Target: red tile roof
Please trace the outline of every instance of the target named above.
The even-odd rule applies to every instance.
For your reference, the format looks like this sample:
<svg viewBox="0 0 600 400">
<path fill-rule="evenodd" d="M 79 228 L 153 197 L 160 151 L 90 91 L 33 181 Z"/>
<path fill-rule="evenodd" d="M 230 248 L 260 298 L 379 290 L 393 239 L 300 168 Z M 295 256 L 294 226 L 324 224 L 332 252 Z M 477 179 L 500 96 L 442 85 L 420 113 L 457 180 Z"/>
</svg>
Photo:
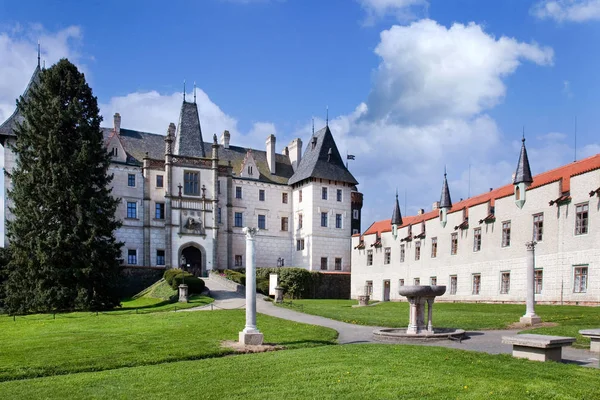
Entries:
<svg viewBox="0 0 600 400">
<path fill-rule="evenodd" d="M 593 170 L 600 169 L 600 153 L 596 155 L 541 173 L 533 177 L 533 182 L 527 190 L 529 190 L 562 180 L 562 192 L 565 193 L 570 190 L 570 178 Z M 493 206 L 496 199 L 511 196 L 514 192 L 514 188 L 513 184 L 509 184 L 490 191 L 461 201 L 454 204 L 449 212 L 450 213 L 458 211 L 488 202 Z M 412 225 L 438 217 L 439 210 L 434 210 L 420 215 L 403 217 L 403 224 L 401 227 Z M 374 222 L 364 233 L 364 235 L 387 232 L 391 232 L 391 219 L 388 219 Z"/>
</svg>

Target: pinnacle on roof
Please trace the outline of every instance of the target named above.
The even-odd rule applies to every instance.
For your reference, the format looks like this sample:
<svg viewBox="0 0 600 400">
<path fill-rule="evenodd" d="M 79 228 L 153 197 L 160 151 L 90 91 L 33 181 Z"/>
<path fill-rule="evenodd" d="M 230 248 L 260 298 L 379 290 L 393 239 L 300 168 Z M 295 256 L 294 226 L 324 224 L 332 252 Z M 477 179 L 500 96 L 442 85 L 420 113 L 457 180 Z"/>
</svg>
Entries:
<svg viewBox="0 0 600 400">
<path fill-rule="evenodd" d="M 309 178 L 317 178 L 348 183 L 355 186 L 358 182 L 345 166 L 332 134 L 328 125 L 320 130 L 314 133 L 300 162 L 294 174 L 290 179 L 288 184 L 293 184 Z"/>
<path fill-rule="evenodd" d="M 393 212 L 391 220 L 391 224 L 394 225 L 401 226 L 403 222 L 402 219 L 400 208 L 398 200 L 398 193 L 396 192 L 395 206 Z"/>
<path fill-rule="evenodd" d="M 533 180 L 528 159 L 528 157 L 525 145 L 525 139 L 523 135 L 522 141 L 522 145 L 518 163 L 516 170 L 515 175 L 513 182 L 514 185 L 521 183 L 532 184 Z"/>
<path fill-rule="evenodd" d="M 187 102 L 184 100 L 182 104 L 175 140 L 174 154 L 180 156 L 201 157 L 205 157 L 205 152 L 198 112 L 197 104 Z"/>
<path fill-rule="evenodd" d="M 447 174 L 445 169 L 444 175 L 444 179 L 443 184 L 440 201 L 439 207 L 442 208 L 450 208 L 452 207 L 452 203 L 449 190 L 447 179 Z"/>
</svg>

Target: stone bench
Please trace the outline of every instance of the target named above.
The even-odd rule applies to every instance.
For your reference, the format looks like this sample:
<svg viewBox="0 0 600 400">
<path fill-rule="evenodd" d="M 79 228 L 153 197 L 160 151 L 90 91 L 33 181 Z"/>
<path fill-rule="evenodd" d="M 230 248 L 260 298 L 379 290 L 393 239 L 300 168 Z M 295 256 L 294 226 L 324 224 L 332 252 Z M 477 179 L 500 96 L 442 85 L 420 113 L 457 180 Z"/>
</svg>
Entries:
<svg viewBox="0 0 600 400">
<path fill-rule="evenodd" d="M 579 332 L 582 336 L 591 338 L 590 351 L 595 352 L 600 352 L 600 328 L 598 329 L 592 329 L 580 330 Z"/>
<path fill-rule="evenodd" d="M 567 337 L 531 334 L 520 334 L 522 335 L 506 336 L 502 337 L 502 342 L 506 344 L 513 344 L 513 357 L 521 358 L 525 358 L 536 361 L 555 361 L 560 362 L 562 359 L 562 347 L 571 345 L 576 339 L 572 337 Z"/>
</svg>

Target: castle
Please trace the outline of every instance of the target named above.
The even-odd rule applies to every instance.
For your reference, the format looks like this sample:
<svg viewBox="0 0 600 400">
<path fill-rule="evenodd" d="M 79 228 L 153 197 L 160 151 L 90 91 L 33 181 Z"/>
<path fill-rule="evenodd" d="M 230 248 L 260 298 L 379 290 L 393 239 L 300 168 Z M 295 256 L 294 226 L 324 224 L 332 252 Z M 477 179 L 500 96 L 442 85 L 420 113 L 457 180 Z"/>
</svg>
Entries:
<svg viewBox="0 0 600 400">
<path fill-rule="evenodd" d="M 296 137 L 281 153 L 276 153 L 276 136 L 267 137 L 264 151 L 231 145 L 231 135 L 226 129 L 218 140 L 215 134 L 210 142 L 204 142 L 195 94 L 193 102 L 186 101 L 184 93 L 178 124 L 170 123 L 165 135 L 121 128 L 121 115 L 115 113 L 112 127 L 102 129 L 107 149 L 112 158 L 109 171 L 113 176 L 113 196 L 122 200 L 116 213 L 122 221 L 122 227 L 116 231 L 116 238 L 122 242 L 122 264 L 129 266 L 164 267 L 182 267 L 204 277 L 210 270 L 245 267 L 245 237 L 241 229 L 246 226 L 259 228 L 256 243 L 257 267 L 292 266 L 321 271 L 350 271 L 351 234 L 360 232 L 362 194 L 357 191 L 357 181 L 345 166 L 328 125 L 312 134 L 304 152 L 302 140 Z M 5 166 L 5 204 L 9 202 L 6 193 L 11 184 L 10 173 L 15 164 L 15 156 L 9 147 L 17 140 L 13 129 L 24 117 L 16 110 L 0 127 L 0 141 L 4 147 Z M 39 63 L 23 95 L 27 99 L 31 86 L 36 84 L 42 71 Z M 12 217 L 5 206 L 5 220 Z"/>
</svg>

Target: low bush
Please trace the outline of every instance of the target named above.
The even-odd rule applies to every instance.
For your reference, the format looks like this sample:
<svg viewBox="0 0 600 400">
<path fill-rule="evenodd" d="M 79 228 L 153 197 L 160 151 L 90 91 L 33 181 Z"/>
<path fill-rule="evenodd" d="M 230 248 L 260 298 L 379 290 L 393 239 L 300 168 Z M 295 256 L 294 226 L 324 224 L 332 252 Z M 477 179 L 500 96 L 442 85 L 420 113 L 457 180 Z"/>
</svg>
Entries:
<svg viewBox="0 0 600 400">
<path fill-rule="evenodd" d="M 167 282 L 174 290 L 178 290 L 179 285 L 184 283 L 188 286 L 188 290 L 189 294 L 200 294 L 204 290 L 205 284 L 203 280 L 194 276 L 194 275 L 188 272 L 184 271 L 180 269 L 167 269 L 164 274 L 164 278 Z"/>
<path fill-rule="evenodd" d="M 237 271 L 231 270 L 225 270 L 224 273 L 227 279 L 231 280 L 239 284 L 244 285 L 245 285 L 246 276 L 242 273 Z"/>
<path fill-rule="evenodd" d="M 256 290 L 260 293 L 267 296 L 269 295 L 269 279 L 257 279 Z"/>
</svg>

